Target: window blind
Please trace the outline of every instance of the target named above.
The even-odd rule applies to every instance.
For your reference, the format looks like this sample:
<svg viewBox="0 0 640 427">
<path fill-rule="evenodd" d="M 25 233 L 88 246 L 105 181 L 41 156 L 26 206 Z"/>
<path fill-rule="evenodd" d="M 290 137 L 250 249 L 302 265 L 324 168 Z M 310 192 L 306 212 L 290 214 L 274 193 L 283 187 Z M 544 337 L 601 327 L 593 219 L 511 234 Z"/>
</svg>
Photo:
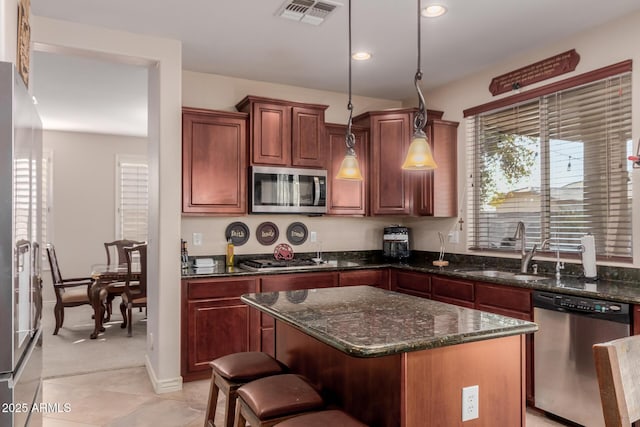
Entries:
<svg viewBox="0 0 640 427">
<path fill-rule="evenodd" d="M 29 227 L 31 203 L 31 160 L 28 158 L 17 158 L 14 163 L 14 184 L 13 203 L 15 227 L 15 237 L 16 241 L 22 240 L 31 241 L 30 231 Z"/>
<path fill-rule="evenodd" d="M 551 251 L 580 252 L 580 238 L 590 232 L 596 239 L 597 254 L 601 257 L 619 257 L 628 258 L 632 257 L 631 200 L 631 163 L 626 158 L 632 151 L 631 128 L 631 74 L 625 73 L 613 77 L 543 96 L 501 109 L 471 116 L 467 120 L 467 135 L 469 182 L 469 215 L 471 222 L 468 239 L 470 249 L 516 250 L 514 237 L 517 221 L 525 221 L 528 249 L 549 237 Z"/>
<path fill-rule="evenodd" d="M 118 200 L 117 230 L 118 238 L 139 241 L 147 241 L 148 231 L 148 167 L 145 161 L 124 161 L 122 160 L 118 162 Z"/>
</svg>

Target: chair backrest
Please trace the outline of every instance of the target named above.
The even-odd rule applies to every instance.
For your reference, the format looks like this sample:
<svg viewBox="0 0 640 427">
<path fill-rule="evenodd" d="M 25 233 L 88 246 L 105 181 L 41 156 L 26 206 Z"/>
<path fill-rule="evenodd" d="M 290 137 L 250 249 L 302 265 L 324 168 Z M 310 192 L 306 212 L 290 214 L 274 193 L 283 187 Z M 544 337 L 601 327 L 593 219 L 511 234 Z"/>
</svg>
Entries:
<svg viewBox="0 0 640 427">
<path fill-rule="evenodd" d="M 61 284 L 62 282 L 62 278 L 58 264 L 57 258 L 54 245 L 50 243 L 46 244 L 46 249 L 49 263 L 52 276 L 52 280 L 54 285 Z"/>
<path fill-rule="evenodd" d="M 593 349 L 606 427 L 628 427 L 634 422 L 640 420 L 640 335 L 637 335 L 594 345 Z"/>
<path fill-rule="evenodd" d="M 126 247 L 124 248 L 126 263 L 127 261 L 127 277 L 125 283 L 125 290 L 131 298 L 131 293 L 130 286 L 131 282 L 136 282 L 138 285 L 138 292 L 134 295 L 137 297 L 142 297 L 147 295 L 147 244 L 142 244 L 131 247 Z M 132 266 L 138 261 L 140 270 L 139 279 L 133 279 L 131 273 L 137 271 Z"/>
<path fill-rule="evenodd" d="M 144 242 L 122 239 L 124 240 L 116 240 L 112 242 L 108 242 L 104 243 L 105 248 L 107 255 L 107 264 L 112 265 L 110 264 L 118 265 L 126 263 L 126 259 L 124 249 L 126 247 L 130 247 L 135 245 L 144 244 Z"/>
</svg>

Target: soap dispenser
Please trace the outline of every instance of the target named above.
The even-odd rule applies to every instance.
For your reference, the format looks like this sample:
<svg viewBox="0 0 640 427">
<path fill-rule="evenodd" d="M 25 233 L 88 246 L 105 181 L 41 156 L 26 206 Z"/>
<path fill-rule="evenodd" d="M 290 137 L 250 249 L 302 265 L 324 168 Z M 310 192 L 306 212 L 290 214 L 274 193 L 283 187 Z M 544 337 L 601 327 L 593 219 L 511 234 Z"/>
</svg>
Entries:
<svg viewBox="0 0 640 427">
<path fill-rule="evenodd" d="M 229 267 L 233 267 L 234 265 L 234 245 L 231 239 L 228 239 L 226 249 L 226 266 Z"/>
</svg>

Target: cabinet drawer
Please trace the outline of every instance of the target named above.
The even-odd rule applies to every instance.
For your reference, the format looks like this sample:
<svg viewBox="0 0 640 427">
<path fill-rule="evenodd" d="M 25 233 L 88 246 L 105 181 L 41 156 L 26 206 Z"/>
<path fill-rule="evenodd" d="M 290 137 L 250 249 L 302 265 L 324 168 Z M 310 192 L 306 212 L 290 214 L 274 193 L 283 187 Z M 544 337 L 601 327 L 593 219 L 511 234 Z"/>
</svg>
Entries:
<svg viewBox="0 0 640 427">
<path fill-rule="evenodd" d="M 423 294 L 431 294 L 431 276 L 427 274 L 422 273 L 399 271 L 394 271 L 392 288 L 395 290 L 402 291 L 404 290 L 417 292 Z M 412 294 L 411 292 L 407 292 Z"/>
<path fill-rule="evenodd" d="M 454 280 L 437 276 L 432 276 L 431 281 L 433 300 L 437 297 L 442 297 L 451 299 L 474 302 L 474 286 L 473 282 L 470 282 L 458 280 Z"/>
<path fill-rule="evenodd" d="M 340 272 L 339 279 L 340 286 L 351 286 L 366 285 L 379 287 L 385 289 L 389 289 L 389 273 L 388 269 L 377 269 L 373 270 L 361 270 Z"/>
<path fill-rule="evenodd" d="M 522 312 L 527 314 L 531 313 L 531 291 L 526 289 L 520 289 L 504 286 L 481 283 L 476 283 L 476 298 L 475 300 L 481 310 L 480 305 L 493 307 Z"/>
<path fill-rule="evenodd" d="M 281 274 L 270 276 L 264 276 L 261 280 L 261 292 L 270 292 L 291 290 L 321 288 L 332 287 L 338 286 L 338 272 L 329 272 L 327 273 L 314 273 L 292 274 Z"/>
<path fill-rule="evenodd" d="M 243 294 L 256 292 L 257 287 L 255 279 L 222 279 L 218 280 L 201 280 L 187 281 L 186 286 L 188 287 L 187 296 L 188 300 L 199 299 L 224 298 L 238 298 Z"/>
</svg>

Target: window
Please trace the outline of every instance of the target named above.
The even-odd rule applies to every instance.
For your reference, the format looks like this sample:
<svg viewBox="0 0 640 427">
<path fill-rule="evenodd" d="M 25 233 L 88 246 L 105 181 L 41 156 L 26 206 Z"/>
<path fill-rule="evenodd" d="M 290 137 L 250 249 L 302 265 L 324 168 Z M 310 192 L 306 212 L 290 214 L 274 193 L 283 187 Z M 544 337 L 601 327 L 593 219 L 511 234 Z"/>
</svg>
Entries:
<svg viewBox="0 0 640 427">
<path fill-rule="evenodd" d="M 631 176 L 632 164 L 626 159 L 632 152 L 631 127 L 631 76 L 629 72 L 541 96 L 497 110 L 479 113 L 467 118 L 468 139 L 469 195 L 469 247 L 475 250 L 515 250 L 514 232 L 518 221 L 525 221 L 528 248 L 549 238 L 551 251 L 580 252 L 580 238 L 589 232 L 595 236 L 598 257 L 632 258 Z"/>
<path fill-rule="evenodd" d="M 126 157 L 120 157 L 117 159 L 116 210 L 116 238 L 140 241 L 147 241 L 148 231 L 148 167 L 146 158 Z"/>
</svg>

